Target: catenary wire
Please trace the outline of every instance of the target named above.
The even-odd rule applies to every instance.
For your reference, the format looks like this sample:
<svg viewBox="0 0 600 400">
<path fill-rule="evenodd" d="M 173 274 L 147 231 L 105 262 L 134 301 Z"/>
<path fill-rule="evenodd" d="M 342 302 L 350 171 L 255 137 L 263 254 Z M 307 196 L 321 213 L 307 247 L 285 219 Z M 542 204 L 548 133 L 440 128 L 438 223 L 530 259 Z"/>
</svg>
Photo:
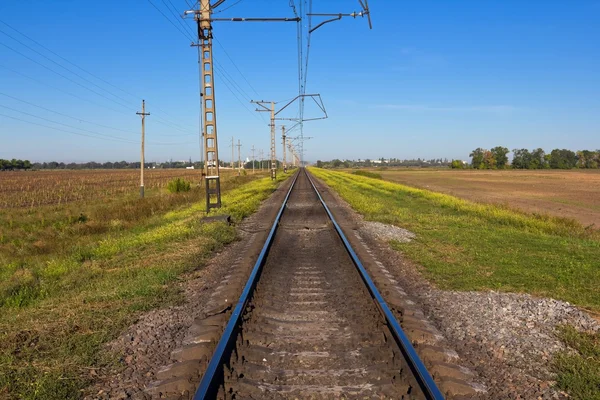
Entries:
<svg viewBox="0 0 600 400">
<path fill-rule="evenodd" d="M 57 53 L 42 44 L 29 36 L 10 25 L 4 21 L 0 20 L 0 22 L 10 29 L 34 43 L 45 50 L 69 64 L 77 68 L 87 74 L 102 82 L 111 87 L 138 100 L 142 97 L 132 93 L 117 86 L 109 82 L 95 74 L 89 71 L 74 63 Z M 153 104 L 154 112 L 158 112 L 168 116 L 172 118 L 168 113 L 157 106 Z M 164 121 L 173 125 L 181 127 L 182 126 L 166 118 L 163 118 Z M 114 97 L 119 97 L 113 93 L 111 93 Z"/>
</svg>

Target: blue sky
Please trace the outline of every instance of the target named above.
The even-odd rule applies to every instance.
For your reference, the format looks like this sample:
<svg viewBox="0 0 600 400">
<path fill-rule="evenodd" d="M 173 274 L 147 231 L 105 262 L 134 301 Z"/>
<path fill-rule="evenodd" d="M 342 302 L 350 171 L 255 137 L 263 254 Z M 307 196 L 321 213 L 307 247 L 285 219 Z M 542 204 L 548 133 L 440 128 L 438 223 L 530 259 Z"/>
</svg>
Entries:
<svg viewBox="0 0 600 400">
<path fill-rule="evenodd" d="M 306 160 L 341 158 L 468 158 L 469 151 L 477 147 L 541 148 L 600 149 L 600 1 L 425 1 L 370 0 L 374 29 L 369 31 L 366 20 L 349 18 L 323 26 L 312 34 L 307 93 L 321 93 L 330 119 L 306 123 Z M 139 157 L 140 105 L 142 97 L 147 101 L 147 160 L 199 159 L 198 128 L 199 112 L 197 54 L 186 38 L 146 0 L 85 2 L 71 0 L 33 1 L 0 0 L 0 22 L 0 45 L 0 158 L 25 158 L 37 161 L 135 160 Z M 249 99 L 282 101 L 294 97 L 298 92 L 296 23 L 241 23 L 215 22 L 215 58 L 219 66 L 215 87 L 221 159 L 230 160 L 230 137 L 242 142 L 242 156 L 248 156 L 253 145 L 267 154 L 270 139 L 265 115 L 255 113 Z M 294 16 L 286 0 L 226 0 L 219 17 L 271 17 Z M 354 0 L 313 0 L 313 12 L 351 12 L 360 8 Z M 13 27 L 93 75 L 87 74 L 9 28 Z M 168 8 L 169 0 L 150 0 L 178 26 Z M 184 0 L 170 0 L 180 13 L 189 8 Z M 318 114 L 316 109 L 307 106 L 306 117 Z M 55 63 L 28 49 L 24 44 L 51 58 Z M 79 133 L 71 134 L 47 126 Z M 78 77 L 57 64 L 77 73 Z M 290 108 L 292 118 L 297 108 Z"/>
</svg>

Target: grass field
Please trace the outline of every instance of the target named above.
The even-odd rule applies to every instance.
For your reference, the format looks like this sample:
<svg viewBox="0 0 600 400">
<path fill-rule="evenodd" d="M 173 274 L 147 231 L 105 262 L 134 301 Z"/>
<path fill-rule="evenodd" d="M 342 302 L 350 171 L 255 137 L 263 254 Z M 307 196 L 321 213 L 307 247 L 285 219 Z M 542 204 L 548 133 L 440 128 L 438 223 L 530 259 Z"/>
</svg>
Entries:
<svg viewBox="0 0 600 400">
<path fill-rule="evenodd" d="M 390 169 L 384 170 L 368 169 L 381 175 L 383 179 L 419 188 L 447 194 L 478 202 L 502 204 L 533 213 L 546 213 L 561 217 L 573 218 L 586 226 L 594 224 L 596 228 L 600 228 L 600 170 L 575 170 L 571 171 L 543 170 L 534 171 L 526 170 L 496 170 L 492 171 L 437 169 Z"/>
<path fill-rule="evenodd" d="M 143 311 L 180 301 L 176 281 L 181 274 L 201 267 L 213 251 L 236 239 L 235 229 L 222 223 L 202 224 L 200 220 L 204 213 L 204 191 L 196 186 L 190 192 L 171 194 L 156 186 L 143 201 L 137 198 L 138 188 L 134 186 L 120 196 L 108 194 L 92 185 L 88 192 L 96 193 L 86 201 L 78 200 L 36 207 L 25 206 L 0 209 L 0 360 L 0 398 L 19 399 L 62 399 L 79 398 L 81 389 L 89 383 L 91 369 L 116 361 L 101 351 L 102 344 L 114 338 Z M 259 176 L 225 177 L 222 183 L 224 208 L 219 211 L 230 214 L 238 221 L 256 210 L 262 200 L 269 196 L 285 175 L 281 173 L 277 182 Z M 68 172 L 62 175 L 43 175 L 64 177 L 74 182 L 82 176 L 90 176 L 85 172 Z M 38 179 L 39 173 L 20 173 L 25 179 Z M 56 186 L 66 186 L 63 181 Z"/>
<path fill-rule="evenodd" d="M 522 292 L 564 300 L 596 312 L 600 310 L 600 231 L 585 227 L 575 220 L 545 215 L 534 215 L 503 206 L 477 203 L 455 197 L 385 181 L 376 175 L 352 174 L 314 168 L 310 170 L 334 189 L 357 211 L 370 220 L 396 225 L 416 232 L 417 238 L 409 243 L 392 242 L 391 245 L 423 268 L 423 274 L 440 288 L 454 290 L 492 290 Z M 566 352 L 555 359 L 559 387 L 570 392 L 575 399 L 600 399 L 598 388 L 600 381 L 600 334 L 586 334 L 566 328 L 559 336 L 579 353 Z M 399 175 L 421 176 L 419 172 L 410 171 Z M 432 176 L 447 176 L 439 171 L 431 171 Z M 386 171 L 382 171 L 382 176 L 390 176 Z M 461 174 L 452 172 L 449 177 Z"/>
</svg>

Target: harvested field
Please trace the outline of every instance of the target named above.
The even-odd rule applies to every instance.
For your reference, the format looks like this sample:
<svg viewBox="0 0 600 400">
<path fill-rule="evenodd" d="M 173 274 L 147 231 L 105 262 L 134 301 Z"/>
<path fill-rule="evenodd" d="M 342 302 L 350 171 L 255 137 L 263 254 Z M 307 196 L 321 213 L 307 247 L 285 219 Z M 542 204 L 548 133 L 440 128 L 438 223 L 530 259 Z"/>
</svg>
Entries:
<svg viewBox="0 0 600 400">
<path fill-rule="evenodd" d="M 400 170 L 375 170 L 386 180 L 443 193 L 478 202 L 502 204 L 533 213 L 546 213 L 556 216 L 576 219 L 585 226 L 593 225 L 600 229 L 600 171 L 593 170 L 579 171 L 541 170 L 537 171 L 519 170 L 499 170 L 493 171 L 461 170 L 398 169 Z"/>
<path fill-rule="evenodd" d="M 139 192 L 140 173 L 139 169 L 123 169 L 117 170 L 100 169 L 96 170 L 61 170 L 0 172 L 0 208 L 38 207 L 44 205 L 59 204 L 83 200 L 98 200 L 115 196 L 130 195 L 138 196 Z M 149 195 L 156 193 L 158 189 L 165 188 L 170 180 L 177 178 L 182 178 L 198 185 L 201 179 L 201 170 L 173 169 L 147 169 L 144 173 L 144 186 Z M 224 178 L 234 175 L 229 171 L 223 171 Z"/>
</svg>

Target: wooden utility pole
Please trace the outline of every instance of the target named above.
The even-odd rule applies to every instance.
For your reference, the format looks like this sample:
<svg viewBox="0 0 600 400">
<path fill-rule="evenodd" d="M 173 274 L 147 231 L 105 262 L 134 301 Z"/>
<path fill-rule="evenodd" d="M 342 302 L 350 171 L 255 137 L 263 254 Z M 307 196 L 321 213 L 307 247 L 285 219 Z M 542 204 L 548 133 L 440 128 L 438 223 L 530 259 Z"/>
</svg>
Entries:
<svg viewBox="0 0 600 400">
<path fill-rule="evenodd" d="M 145 146 L 145 117 L 151 113 L 145 113 L 145 100 L 142 100 L 142 112 L 136 112 L 136 114 L 141 116 L 141 154 L 140 177 L 140 197 L 144 199 L 144 168 Z"/>
<path fill-rule="evenodd" d="M 242 175 L 241 174 L 241 166 L 242 168 L 241 159 L 241 146 L 242 146 L 239 139 L 238 140 L 238 145 L 237 143 L 238 151 L 238 176 Z"/>
</svg>

